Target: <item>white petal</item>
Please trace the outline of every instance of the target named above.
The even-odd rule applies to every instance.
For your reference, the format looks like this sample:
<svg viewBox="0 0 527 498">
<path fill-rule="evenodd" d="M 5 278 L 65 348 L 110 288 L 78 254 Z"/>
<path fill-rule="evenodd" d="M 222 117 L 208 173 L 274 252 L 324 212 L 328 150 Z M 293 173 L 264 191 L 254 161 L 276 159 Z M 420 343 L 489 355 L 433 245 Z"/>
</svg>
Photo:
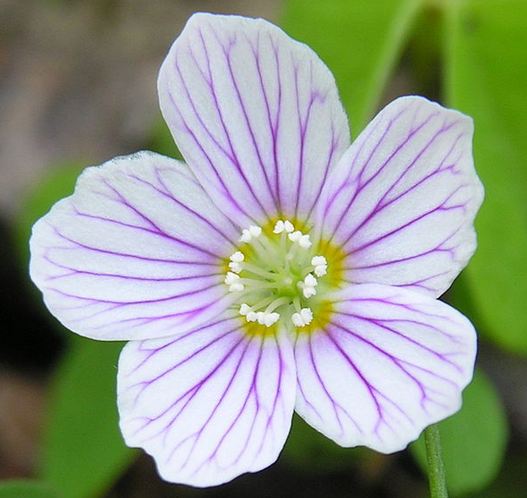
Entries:
<svg viewBox="0 0 527 498">
<path fill-rule="evenodd" d="M 473 123 L 471 119 L 455 111 L 449 110 L 420 97 L 402 97 L 390 104 L 377 116 L 345 154 L 329 183 L 322 203 L 324 207 L 319 213 L 324 232 L 342 247 L 348 255 L 346 279 L 355 283 L 377 283 L 407 287 L 438 297 L 448 288 L 474 252 L 476 243 L 473 221 L 483 197 L 483 189 L 474 169 L 472 154 Z"/>
<path fill-rule="evenodd" d="M 31 277 L 43 293 L 48 308 L 68 328 L 81 335 L 101 340 L 138 339 L 165 336 L 181 332 L 221 312 L 226 306 L 226 292 L 221 259 L 233 252 L 238 230 L 216 208 L 183 163 L 151 153 L 141 153 L 136 155 L 118 158 L 99 167 L 87 168 L 79 179 L 73 195 L 57 203 L 50 212 L 35 224 L 31 240 Z"/>
<path fill-rule="evenodd" d="M 298 381 L 296 410 L 307 422 L 342 446 L 364 445 L 386 454 L 403 449 L 410 442 L 416 439 L 425 427 L 455 413 L 461 407 L 461 390 L 471 381 L 476 350 L 476 336 L 473 327 L 466 318 L 452 308 L 423 294 L 401 288 L 373 284 L 355 285 L 342 293 L 334 306 L 334 313 L 325 329 L 306 334 L 299 333 L 294 349 Z"/>
<path fill-rule="evenodd" d="M 270 335 L 247 337 L 240 327 L 243 319 L 224 318 L 178 337 L 128 343 L 120 357 L 118 379 L 118 401 L 121 429 L 128 445 L 143 448 L 155 458 L 160 475 L 167 481 L 200 486 L 209 486 L 224 483 L 245 472 L 255 472 L 268 466 L 276 460 L 283 446 L 290 428 L 295 396 L 295 372 L 291 346 L 288 340 Z"/>
<path fill-rule="evenodd" d="M 328 69 L 310 48 L 291 39 L 280 29 L 263 20 L 200 13 L 193 15 L 171 49 L 161 68 L 158 85 L 161 109 L 178 146 L 199 179 L 221 209 L 245 225 L 253 221 L 260 222 L 281 213 L 290 217 L 308 218 L 329 172 L 349 144 L 349 132 L 346 117 L 339 100 L 334 80 Z"/>
</svg>

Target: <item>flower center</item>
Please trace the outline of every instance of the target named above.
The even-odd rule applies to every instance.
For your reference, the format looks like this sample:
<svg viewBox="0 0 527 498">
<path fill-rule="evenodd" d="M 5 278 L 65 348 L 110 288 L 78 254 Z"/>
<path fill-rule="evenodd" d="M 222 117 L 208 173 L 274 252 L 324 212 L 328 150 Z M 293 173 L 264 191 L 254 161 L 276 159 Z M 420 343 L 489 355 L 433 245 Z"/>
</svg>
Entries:
<svg viewBox="0 0 527 498">
<path fill-rule="evenodd" d="M 328 262 L 324 256 L 316 253 L 309 234 L 296 229 L 289 220 L 278 220 L 271 231 L 264 231 L 258 226 L 252 226 L 242 231 L 240 248 L 230 256 L 226 275 L 224 281 L 230 292 L 237 294 L 236 307 L 247 322 L 254 322 L 269 327 L 281 320 L 295 327 L 301 328 L 310 324 L 314 317 L 314 307 L 317 293 L 323 292 L 325 285 L 324 278 L 328 270 Z"/>
</svg>

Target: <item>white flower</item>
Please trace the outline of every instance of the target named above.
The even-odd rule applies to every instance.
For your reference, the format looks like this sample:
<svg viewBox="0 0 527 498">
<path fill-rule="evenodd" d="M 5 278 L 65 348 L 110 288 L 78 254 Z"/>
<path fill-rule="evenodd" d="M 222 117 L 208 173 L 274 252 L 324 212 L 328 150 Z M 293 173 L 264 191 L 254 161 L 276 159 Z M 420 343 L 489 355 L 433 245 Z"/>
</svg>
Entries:
<svg viewBox="0 0 527 498">
<path fill-rule="evenodd" d="M 473 221 L 482 199 L 482 187 L 474 171 L 471 150 L 472 120 L 420 97 L 401 97 L 383 109 L 350 146 L 347 121 L 331 73 L 309 48 L 288 38 L 281 30 L 262 20 L 198 14 L 191 18 L 162 65 L 158 83 L 161 109 L 187 164 L 147 152 L 119 158 L 83 172 L 72 196 L 57 203 L 34 227 L 31 242 L 31 277 L 42 291 L 48 308 L 64 325 L 80 335 L 102 340 L 127 340 L 118 365 L 118 401 L 121 429 L 127 444 L 143 448 L 154 457 L 163 479 L 198 486 L 218 485 L 246 472 L 261 470 L 276 460 L 289 432 L 294 409 L 315 428 L 342 446 L 364 445 L 385 453 L 401 450 L 427 426 L 456 412 L 461 405 L 461 391 L 471 379 L 476 349 L 475 329 L 461 314 L 437 299 L 466 265 L 476 246 Z"/>
</svg>

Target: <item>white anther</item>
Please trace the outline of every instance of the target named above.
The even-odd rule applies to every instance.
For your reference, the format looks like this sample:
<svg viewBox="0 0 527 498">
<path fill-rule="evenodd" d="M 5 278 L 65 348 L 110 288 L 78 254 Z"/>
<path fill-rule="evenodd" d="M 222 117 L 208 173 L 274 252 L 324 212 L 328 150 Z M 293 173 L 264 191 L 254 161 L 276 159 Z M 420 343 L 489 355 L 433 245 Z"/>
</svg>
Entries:
<svg viewBox="0 0 527 498">
<path fill-rule="evenodd" d="M 292 242 L 298 242 L 303 235 L 302 232 L 298 231 L 294 231 L 288 235 L 289 240 Z"/>
<path fill-rule="evenodd" d="M 303 290 L 303 294 L 306 299 L 316 295 L 316 289 L 313 287 L 309 287 L 305 286 Z"/>
<path fill-rule="evenodd" d="M 242 270 L 243 269 L 241 264 L 237 262 L 232 261 L 229 263 L 229 267 L 232 272 L 236 273 L 240 273 Z"/>
<path fill-rule="evenodd" d="M 313 266 L 326 265 L 327 267 L 327 261 L 325 257 L 323 256 L 314 256 L 311 261 L 311 263 Z"/>
<path fill-rule="evenodd" d="M 284 223 L 284 227 L 286 232 L 291 233 L 294 231 L 294 226 L 289 220 L 285 220 Z"/>
<path fill-rule="evenodd" d="M 315 277 L 310 273 L 304 278 L 304 284 L 305 286 L 314 287 L 318 285 L 318 283 Z"/>
<path fill-rule="evenodd" d="M 309 235 L 303 235 L 299 238 L 298 242 L 299 246 L 303 248 L 307 248 L 311 247 L 312 243 L 311 243 Z"/>
<path fill-rule="evenodd" d="M 224 283 L 228 285 L 231 285 L 237 282 L 240 278 L 240 276 L 235 273 L 231 272 L 228 272 L 224 280 Z"/>
<path fill-rule="evenodd" d="M 243 316 L 247 316 L 251 311 L 252 313 L 252 308 L 245 303 L 242 303 L 240 307 L 239 313 Z"/>
<path fill-rule="evenodd" d="M 249 243 L 252 238 L 252 237 L 248 229 L 243 229 L 242 232 L 242 234 L 239 240 L 242 242 Z"/>
<path fill-rule="evenodd" d="M 313 318 L 313 313 L 311 309 L 309 308 L 302 308 L 300 312 L 300 316 L 301 316 L 303 320 L 306 325 L 310 323 L 312 323 L 311 322 Z"/>
<path fill-rule="evenodd" d="M 224 280 L 225 284 L 229 286 L 229 291 L 234 292 L 240 292 L 244 290 L 244 285 L 240 282 L 240 278 L 237 274 L 232 272 L 228 272 Z"/>
<path fill-rule="evenodd" d="M 300 314 L 298 313 L 294 313 L 291 317 L 293 323 L 296 327 L 300 327 L 304 326 L 303 321 Z"/>
<path fill-rule="evenodd" d="M 276 323 L 280 317 L 279 313 L 273 312 L 271 313 L 265 313 L 264 322 L 265 327 L 269 327 Z"/>
<path fill-rule="evenodd" d="M 237 251 L 230 256 L 230 261 L 240 263 L 244 261 L 244 257 L 245 258 L 243 253 L 239 251 Z"/>
<path fill-rule="evenodd" d="M 278 220 L 275 225 L 272 233 L 279 234 L 283 232 L 285 228 L 284 223 L 282 220 Z"/>
<path fill-rule="evenodd" d="M 321 277 L 327 273 L 327 261 L 325 257 L 323 256 L 315 256 L 311 259 L 311 263 L 314 267 L 314 272 L 317 277 Z"/>
<path fill-rule="evenodd" d="M 327 265 L 319 265 L 315 267 L 314 272 L 317 277 L 321 277 L 327 274 Z"/>
<path fill-rule="evenodd" d="M 252 237 L 256 238 L 260 236 L 262 232 L 262 231 L 261 227 L 253 225 L 252 224 L 249 228 L 249 231 L 252 236 Z"/>
<path fill-rule="evenodd" d="M 305 248 L 309 248 L 312 244 L 310 240 L 310 236 L 309 235 L 305 235 L 300 231 L 296 230 L 298 231 L 294 231 L 288 235 L 289 240 L 294 243 L 298 243 L 300 247 Z"/>
<path fill-rule="evenodd" d="M 253 225 L 252 225 L 247 229 L 243 229 L 242 232 L 240 239 L 241 242 L 250 242 L 253 238 L 257 238 L 261 235 L 262 231 L 261 227 Z"/>
<path fill-rule="evenodd" d="M 293 323 L 296 327 L 303 327 L 311 323 L 313 316 L 312 310 L 309 308 L 302 308 L 299 313 L 294 313 L 291 318 Z"/>
<path fill-rule="evenodd" d="M 307 274 L 303 282 L 299 282 L 298 286 L 303 290 L 303 294 L 305 298 L 309 298 L 317 294 L 315 288 L 318 284 L 317 279 L 311 274 Z"/>
<path fill-rule="evenodd" d="M 284 220 L 278 220 L 275 225 L 273 232 L 276 234 L 279 234 L 283 232 L 291 233 L 294 231 L 294 227 L 292 223 L 288 220 L 282 221 Z"/>
<path fill-rule="evenodd" d="M 261 325 L 268 327 L 270 327 L 278 321 L 280 317 L 280 314 L 276 312 L 269 313 L 264 311 L 254 312 L 249 306 L 244 303 L 240 308 L 240 314 L 245 315 L 248 322 L 257 322 Z M 247 313 L 245 314 L 245 310 Z"/>
</svg>

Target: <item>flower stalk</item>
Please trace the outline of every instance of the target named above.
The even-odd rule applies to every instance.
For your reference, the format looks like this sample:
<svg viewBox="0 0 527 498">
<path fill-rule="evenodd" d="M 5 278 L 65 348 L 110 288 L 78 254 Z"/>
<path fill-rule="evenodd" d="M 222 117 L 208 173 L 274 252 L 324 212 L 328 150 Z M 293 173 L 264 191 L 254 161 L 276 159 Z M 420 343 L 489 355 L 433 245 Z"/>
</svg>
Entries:
<svg viewBox="0 0 527 498">
<path fill-rule="evenodd" d="M 442 455 L 439 428 L 437 424 L 432 424 L 424 432 L 427 459 L 430 496 L 432 498 L 448 498 L 448 493 L 446 485 L 446 479 Z"/>
</svg>

